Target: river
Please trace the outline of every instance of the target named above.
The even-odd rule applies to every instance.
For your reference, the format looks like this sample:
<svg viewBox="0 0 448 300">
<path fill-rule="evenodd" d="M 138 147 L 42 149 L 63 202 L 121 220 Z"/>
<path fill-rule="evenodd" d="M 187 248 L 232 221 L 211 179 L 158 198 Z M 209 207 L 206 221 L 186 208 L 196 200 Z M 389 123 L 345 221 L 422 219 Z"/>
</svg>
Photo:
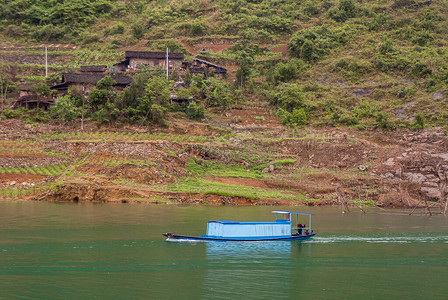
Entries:
<svg viewBox="0 0 448 300">
<path fill-rule="evenodd" d="M 0 202 L 0 299 L 306 299 L 443 299 L 448 292 L 448 219 L 442 215 L 431 217 L 412 215 L 396 210 L 370 210 L 365 214 L 356 210 L 343 215 L 340 208 L 290 207 L 273 208 L 313 213 L 313 229 L 317 234 L 316 238 L 303 242 L 167 243 L 161 233 L 166 232 L 194 235 L 204 234 L 207 220 L 272 221 L 272 207 L 223 207 L 121 204 L 60 204 L 40 202 Z"/>
</svg>

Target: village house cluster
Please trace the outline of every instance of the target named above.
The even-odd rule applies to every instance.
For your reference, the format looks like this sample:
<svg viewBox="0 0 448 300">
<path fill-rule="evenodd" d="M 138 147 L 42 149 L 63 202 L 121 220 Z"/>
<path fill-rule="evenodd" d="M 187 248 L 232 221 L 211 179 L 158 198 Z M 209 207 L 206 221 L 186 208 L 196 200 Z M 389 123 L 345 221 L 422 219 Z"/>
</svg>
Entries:
<svg viewBox="0 0 448 300">
<path fill-rule="evenodd" d="M 91 89 L 103 78 L 107 75 L 110 75 L 114 82 L 114 89 L 118 91 L 122 90 L 131 84 L 132 80 L 132 73 L 143 67 L 155 68 L 160 67 L 169 72 L 176 71 L 178 74 L 178 83 L 182 83 L 182 77 L 188 69 L 190 74 L 203 74 L 206 78 L 211 72 L 220 75 L 225 75 L 228 71 L 223 67 L 194 57 L 191 62 L 184 60 L 184 54 L 180 53 L 168 53 L 168 58 L 166 52 L 132 51 L 126 51 L 124 60 L 114 64 L 112 68 L 108 68 L 106 65 L 97 65 L 81 66 L 78 73 L 63 73 L 61 82 L 50 87 L 51 90 L 56 90 L 58 95 L 66 95 L 70 89 L 75 88 L 87 98 Z M 20 94 L 18 99 L 12 104 L 12 108 L 16 108 L 20 106 L 28 108 L 33 108 L 40 107 L 46 109 L 55 103 L 56 97 L 52 96 L 48 97 L 33 94 L 28 84 L 21 82 Z M 176 93 L 172 93 L 172 100 L 185 101 L 190 99 L 177 99 Z"/>
</svg>

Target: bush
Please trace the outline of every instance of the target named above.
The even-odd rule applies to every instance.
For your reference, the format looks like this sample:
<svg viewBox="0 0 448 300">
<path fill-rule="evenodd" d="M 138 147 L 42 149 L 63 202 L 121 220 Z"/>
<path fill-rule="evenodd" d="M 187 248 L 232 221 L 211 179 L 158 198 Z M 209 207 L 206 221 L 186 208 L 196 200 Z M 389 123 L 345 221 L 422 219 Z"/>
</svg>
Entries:
<svg viewBox="0 0 448 300">
<path fill-rule="evenodd" d="M 168 48 L 170 53 L 171 52 L 184 53 L 184 54 L 188 52 L 187 51 L 183 44 L 177 41 L 173 40 L 168 40 L 170 41 L 156 41 L 151 44 L 151 48 L 160 51 L 166 51 L 166 48 Z"/>
<path fill-rule="evenodd" d="M 300 59 L 294 58 L 290 60 L 285 62 L 280 62 L 275 65 L 272 70 L 267 79 L 275 83 L 282 82 L 286 82 L 291 80 L 295 78 L 299 72 L 304 71 L 307 67 L 304 61 Z"/>
<path fill-rule="evenodd" d="M 326 25 L 320 26 L 302 30 L 294 34 L 291 38 L 288 46 L 291 56 L 304 59 L 307 61 L 314 61 L 327 54 L 330 53 L 330 50 L 346 43 L 349 39 L 351 35 L 351 31 L 350 27 L 333 29 Z"/>
<path fill-rule="evenodd" d="M 122 22 L 118 22 L 115 26 L 112 26 L 108 28 L 105 30 L 105 34 L 112 35 L 119 34 L 123 34 L 125 30 L 124 24 Z"/>
<path fill-rule="evenodd" d="M 271 96 L 271 104 L 283 109 L 288 112 L 292 112 L 296 108 L 300 108 L 305 107 L 305 98 L 304 94 L 302 90 L 299 86 L 295 85 L 283 85 L 278 87 L 275 92 Z"/>
<path fill-rule="evenodd" d="M 379 47 L 379 53 L 383 55 L 391 54 L 399 52 L 395 49 L 393 41 L 389 40 L 391 39 L 386 39 Z"/>
<path fill-rule="evenodd" d="M 305 14 L 310 16 L 317 15 L 321 12 L 320 11 L 316 4 L 317 3 L 311 2 L 306 2 L 304 5 L 303 11 Z"/>
<path fill-rule="evenodd" d="M 409 6 L 415 5 L 415 0 L 394 0 L 394 6 L 400 8 L 407 7 L 411 7 Z"/>
<path fill-rule="evenodd" d="M 416 35 L 412 40 L 413 43 L 420 46 L 425 46 L 430 45 L 433 41 L 434 40 L 432 36 L 428 31 L 424 30 L 425 31 L 420 31 L 416 33 Z"/>
<path fill-rule="evenodd" d="M 432 73 L 431 69 L 430 69 L 424 64 L 420 62 L 416 62 L 418 63 L 415 63 L 410 72 L 410 76 L 411 75 L 415 77 L 422 78 L 428 75 L 431 75 Z"/>
<path fill-rule="evenodd" d="M 374 118 L 376 122 L 376 126 L 380 127 L 378 128 L 389 129 L 395 129 L 396 127 L 396 126 L 393 122 L 389 121 L 389 115 L 383 112 L 377 112 L 374 117 Z"/>
<path fill-rule="evenodd" d="M 200 119 L 204 118 L 205 114 L 205 108 L 203 104 L 199 105 L 199 106 L 193 101 L 188 105 L 186 113 L 189 118 L 192 119 Z"/>
<path fill-rule="evenodd" d="M 411 129 L 415 130 L 419 129 L 423 129 L 425 125 L 424 122 L 424 117 L 420 114 L 416 114 L 415 116 L 415 120 L 413 124 L 411 125 Z"/>
<path fill-rule="evenodd" d="M 416 90 L 406 87 L 402 87 L 397 91 L 396 96 L 400 98 L 404 98 L 408 96 L 415 95 L 416 91 Z"/>
<path fill-rule="evenodd" d="M 372 71 L 372 67 L 370 62 L 365 61 L 352 57 L 347 57 L 339 60 L 334 63 L 333 68 L 333 72 L 341 72 L 347 77 L 351 79 L 358 79 L 361 75 L 366 74 Z"/>
<path fill-rule="evenodd" d="M 66 95 L 67 96 L 59 97 L 57 99 L 55 105 L 51 106 L 50 109 L 50 115 L 52 119 L 57 120 L 68 122 L 72 121 L 78 117 L 79 117 L 80 113 L 73 103 L 70 96 Z"/>
<path fill-rule="evenodd" d="M 144 35 L 145 29 L 144 25 L 140 23 L 136 23 L 131 26 L 131 29 L 133 37 L 139 40 L 140 39 L 142 39 Z"/>
<path fill-rule="evenodd" d="M 205 92 L 204 90 L 207 105 L 214 107 L 222 107 L 227 108 L 234 100 L 234 96 L 231 87 L 228 83 L 216 78 L 210 78 L 202 83 L 206 86 Z M 192 77 L 195 81 L 196 76 Z"/>
<path fill-rule="evenodd" d="M 281 121 L 283 125 L 292 126 L 301 126 L 305 125 L 309 123 L 308 117 L 306 111 L 302 108 L 295 109 L 294 108 L 292 112 L 289 112 L 281 108 L 279 108 L 277 112 L 277 115 Z"/>
<path fill-rule="evenodd" d="M 338 7 L 333 8 L 329 10 L 328 14 L 329 14 L 330 18 L 338 22 L 344 22 L 350 18 L 355 17 L 356 13 L 356 9 L 353 0 L 341 0 Z"/>
<path fill-rule="evenodd" d="M 196 36 L 203 35 L 205 32 L 205 28 L 202 24 L 196 23 L 190 25 L 190 34 L 194 36 Z"/>
</svg>

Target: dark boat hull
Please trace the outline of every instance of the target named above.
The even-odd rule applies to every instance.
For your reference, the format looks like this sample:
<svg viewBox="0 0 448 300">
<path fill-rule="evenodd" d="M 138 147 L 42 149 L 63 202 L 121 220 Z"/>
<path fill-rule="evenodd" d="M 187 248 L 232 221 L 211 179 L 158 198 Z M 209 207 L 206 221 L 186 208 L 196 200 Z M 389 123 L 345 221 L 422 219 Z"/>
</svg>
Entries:
<svg viewBox="0 0 448 300">
<path fill-rule="evenodd" d="M 294 235 L 283 237 L 267 237 L 233 238 L 226 238 L 206 236 L 194 237 L 195 236 L 178 235 L 174 233 L 164 233 L 163 235 L 167 237 L 167 241 L 175 241 L 198 242 L 206 242 L 213 241 L 217 242 L 236 241 L 288 241 L 305 240 L 313 237 L 316 233 L 311 233 L 303 235 Z"/>
</svg>

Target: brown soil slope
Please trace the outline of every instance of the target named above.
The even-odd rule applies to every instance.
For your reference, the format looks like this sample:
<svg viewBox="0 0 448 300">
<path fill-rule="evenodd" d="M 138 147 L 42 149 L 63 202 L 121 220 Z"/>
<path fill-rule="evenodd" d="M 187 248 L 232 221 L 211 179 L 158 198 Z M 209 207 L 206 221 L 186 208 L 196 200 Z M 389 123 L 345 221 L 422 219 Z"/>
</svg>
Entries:
<svg viewBox="0 0 448 300">
<path fill-rule="evenodd" d="M 405 131 L 383 132 L 333 128 L 308 128 L 293 132 L 283 127 L 267 106 L 244 105 L 232 108 L 228 113 L 210 113 L 210 118 L 199 123 L 182 120 L 172 120 L 167 128 L 98 128 L 92 125 L 82 133 L 76 123 L 71 127 L 60 127 L 48 125 L 28 125 L 16 120 L 0 121 L 0 199 L 29 199 L 53 201 L 127 202 L 162 203 L 189 203 L 227 205 L 293 205 L 297 204 L 316 205 L 346 204 L 350 205 L 371 204 L 390 207 L 413 207 L 429 203 L 444 204 L 448 177 L 448 140 L 443 130 L 433 129 L 413 132 Z"/>
</svg>

